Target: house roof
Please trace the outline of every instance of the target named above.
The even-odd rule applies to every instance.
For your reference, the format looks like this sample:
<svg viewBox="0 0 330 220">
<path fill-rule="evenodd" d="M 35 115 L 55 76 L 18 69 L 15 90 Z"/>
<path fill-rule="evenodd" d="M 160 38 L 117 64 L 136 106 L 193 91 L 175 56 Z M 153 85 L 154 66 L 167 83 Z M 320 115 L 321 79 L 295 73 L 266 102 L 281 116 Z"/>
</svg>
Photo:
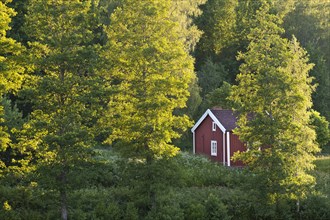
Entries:
<svg viewBox="0 0 330 220">
<path fill-rule="evenodd" d="M 216 124 L 222 131 L 223 132 L 230 131 L 237 127 L 236 122 L 237 122 L 237 118 L 235 113 L 231 110 L 215 109 L 211 109 L 213 110 L 208 109 L 203 115 L 196 123 L 192 129 L 191 130 L 193 133 L 197 128 L 204 120 L 209 115 Z"/>
<path fill-rule="evenodd" d="M 236 128 L 238 126 L 236 125 L 237 119 L 237 114 L 236 114 L 231 110 L 217 110 L 211 109 L 211 111 L 220 122 L 225 128 L 228 131 L 230 131 Z"/>
</svg>

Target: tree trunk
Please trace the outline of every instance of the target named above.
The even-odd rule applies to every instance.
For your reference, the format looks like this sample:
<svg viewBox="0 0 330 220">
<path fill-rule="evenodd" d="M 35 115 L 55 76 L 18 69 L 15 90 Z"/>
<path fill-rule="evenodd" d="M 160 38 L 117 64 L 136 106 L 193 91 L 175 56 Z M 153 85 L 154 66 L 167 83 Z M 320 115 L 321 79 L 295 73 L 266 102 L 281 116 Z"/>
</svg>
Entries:
<svg viewBox="0 0 330 220">
<path fill-rule="evenodd" d="M 62 220 L 67 220 L 68 218 L 67 203 L 67 198 L 66 191 L 64 190 L 60 192 L 61 202 L 61 214 Z"/>
<path fill-rule="evenodd" d="M 153 159 L 151 155 L 148 155 L 146 159 L 147 170 L 148 180 L 149 181 L 148 186 L 148 191 L 150 204 L 149 209 L 151 210 L 156 208 L 156 194 L 155 190 L 154 190 L 152 185 L 153 185 L 154 178 L 153 173 L 153 168 L 151 167 L 153 162 Z"/>
<path fill-rule="evenodd" d="M 61 207 L 61 214 L 62 220 L 67 220 L 68 218 L 67 200 L 67 195 L 66 188 L 67 180 L 66 173 L 67 175 L 65 168 L 64 168 L 61 173 L 60 179 L 61 185 L 60 193 Z"/>
</svg>

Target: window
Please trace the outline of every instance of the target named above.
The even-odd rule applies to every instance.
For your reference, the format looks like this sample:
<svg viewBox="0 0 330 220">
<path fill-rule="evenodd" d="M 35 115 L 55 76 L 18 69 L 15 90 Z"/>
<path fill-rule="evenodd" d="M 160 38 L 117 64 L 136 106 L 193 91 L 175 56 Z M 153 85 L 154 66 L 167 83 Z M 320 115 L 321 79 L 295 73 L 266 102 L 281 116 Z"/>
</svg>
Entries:
<svg viewBox="0 0 330 220">
<path fill-rule="evenodd" d="M 217 141 L 212 140 L 211 143 L 211 156 L 217 156 Z"/>
<path fill-rule="evenodd" d="M 212 122 L 212 131 L 216 131 L 216 123 L 214 122 Z"/>
</svg>

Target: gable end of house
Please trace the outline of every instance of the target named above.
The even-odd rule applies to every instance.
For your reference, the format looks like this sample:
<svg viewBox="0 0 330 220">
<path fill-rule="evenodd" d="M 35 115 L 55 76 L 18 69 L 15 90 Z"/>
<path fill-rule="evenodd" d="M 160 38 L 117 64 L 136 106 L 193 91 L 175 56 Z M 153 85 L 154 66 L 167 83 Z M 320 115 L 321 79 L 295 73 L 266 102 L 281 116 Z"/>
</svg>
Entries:
<svg viewBox="0 0 330 220">
<path fill-rule="evenodd" d="M 204 120 L 207 116 L 209 116 L 217 126 L 218 127 L 219 127 L 222 132 L 225 133 L 226 131 L 225 127 L 221 123 L 217 118 L 212 112 L 209 108 L 196 123 L 192 129 L 191 130 L 192 133 L 196 132 L 195 131 Z"/>
</svg>

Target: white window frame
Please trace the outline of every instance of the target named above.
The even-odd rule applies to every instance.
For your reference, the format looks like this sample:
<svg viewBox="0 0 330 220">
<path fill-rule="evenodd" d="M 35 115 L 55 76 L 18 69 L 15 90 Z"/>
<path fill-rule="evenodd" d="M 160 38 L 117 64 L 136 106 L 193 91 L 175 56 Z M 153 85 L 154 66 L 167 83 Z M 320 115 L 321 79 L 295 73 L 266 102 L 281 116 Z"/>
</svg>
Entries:
<svg viewBox="0 0 330 220">
<path fill-rule="evenodd" d="M 214 122 L 212 122 L 212 131 L 216 131 L 216 123 Z"/>
<path fill-rule="evenodd" d="M 213 140 L 211 140 L 211 156 L 217 156 L 217 141 Z"/>
</svg>

